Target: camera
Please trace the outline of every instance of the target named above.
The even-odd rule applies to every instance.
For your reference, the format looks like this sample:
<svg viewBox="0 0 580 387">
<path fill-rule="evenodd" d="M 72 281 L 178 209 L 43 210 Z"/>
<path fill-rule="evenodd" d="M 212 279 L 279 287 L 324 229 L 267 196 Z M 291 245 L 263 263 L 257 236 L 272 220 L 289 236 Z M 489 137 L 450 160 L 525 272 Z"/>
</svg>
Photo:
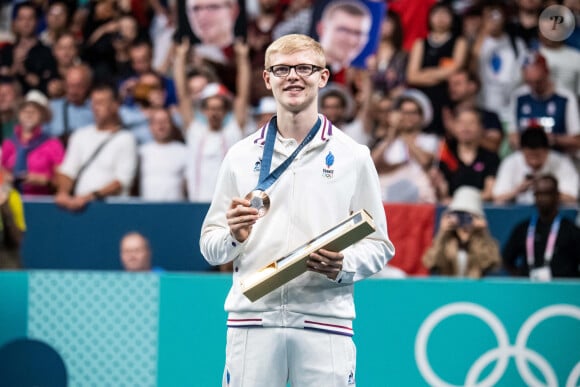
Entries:
<svg viewBox="0 0 580 387">
<path fill-rule="evenodd" d="M 458 226 L 459 228 L 471 226 L 473 221 L 473 215 L 467 212 L 463 211 L 454 211 L 450 213 L 452 214 L 456 217 Z"/>
</svg>

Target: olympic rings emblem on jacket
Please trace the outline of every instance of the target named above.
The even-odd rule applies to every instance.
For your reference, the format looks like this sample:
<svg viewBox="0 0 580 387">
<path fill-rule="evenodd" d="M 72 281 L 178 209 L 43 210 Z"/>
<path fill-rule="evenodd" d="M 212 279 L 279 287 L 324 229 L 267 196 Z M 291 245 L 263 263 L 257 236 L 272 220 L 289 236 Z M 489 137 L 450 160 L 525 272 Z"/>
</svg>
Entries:
<svg viewBox="0 0 580 387">
<path fill-rule="evenodd" d="M 470 315 L 480 319 L 489 326 L 497 340 L 497 347 L 489 350 L 483 354 L 471 365 L 465 379 L 463 386 L 474 387 L 494 386 L 503 376 L 508 366 L 510 357 L 514 357 L 518 372 L 528 386 L 539 386 L 558 387 L 558 379 L 553 367 L 541 354 L 527 347 L 528 338 L 537 325 L 547 319 L 558 316 L 571 317 L 580 321 L 580 308 L 574 305 L 558 304 L 547 306 L 537 311 L 529 317 L 520 328 L 514 346 L 510 345 L 508 334 L 504 326 L 498 317 L 490 311 L 478 304 L 463 302 L 459 302 L 446 305 L 432 312 L 425 320 L 419 329 L 415 343 L 415 357 L 420 373 L 429 385 L 441 387 L 457 387 L 439 377 L 430 365 L 427 355 L 427 346 L 429 338 L 434 328 L 442 321 L 454 315 Z M 580 361 L 578 361 L 573 368 L 566 382 L 565 387 L 576 387 L 580 379 Z M 496 361 L 495 366 L 486 378 L 478 382 L 482 372 L 492 361 Z M 542 374 L 546 384 L 535 376 L 529 367 L 528 362 L 532 363 Z"/>
</svg>

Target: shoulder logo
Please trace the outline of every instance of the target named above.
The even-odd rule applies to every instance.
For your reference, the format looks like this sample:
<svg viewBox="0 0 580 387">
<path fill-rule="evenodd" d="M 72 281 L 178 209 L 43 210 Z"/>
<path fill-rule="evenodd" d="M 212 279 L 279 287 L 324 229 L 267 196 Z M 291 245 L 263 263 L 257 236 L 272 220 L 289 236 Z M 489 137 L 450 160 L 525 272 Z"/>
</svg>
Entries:
<svg viewBox="0 0 580 387">
<path fill-rule="evenodd" d="M 261 159 L 258 159 L 255 163 L 253 169 L 254 172 L 259 172 L 261 167 Z"/>
<path fill-rule="evenodd" d="M 333 178 L 334 170 L 335 169 L 331 169 L 331 168 L 334 163 L 335 159 L 333 154 L 329 151 L 325 159 L 326 168 L 323 167 L 322 174 L 325 178 L 329 179 Z"/>
</svg>

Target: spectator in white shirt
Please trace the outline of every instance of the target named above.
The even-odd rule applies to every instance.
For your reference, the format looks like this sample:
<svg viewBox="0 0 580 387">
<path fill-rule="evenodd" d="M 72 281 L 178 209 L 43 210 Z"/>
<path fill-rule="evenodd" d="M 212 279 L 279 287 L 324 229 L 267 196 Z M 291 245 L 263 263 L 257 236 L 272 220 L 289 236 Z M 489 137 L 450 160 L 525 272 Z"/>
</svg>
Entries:
<svg viewBox="0 0 580 387">
<path fill-rule="evenodd" d="M 561 202 L 571 204 L 577 202 L 579 187 L 579 178 L 578 173 L 569 157 L 555 151 L 550 150 L 548 136 L 542 129 L 528 128 L 521 135 L 520 141 L 521 149 L 505 158 L 500 164 L 493 190 L 494 201 L 497 205 L 512 202 L 519 204 L 534 204 L 534 199 L 532 187 L 535 179 L 543 174 L 553 174 L 558 181 Z"/>
<path fill-rule="evenodd" d="M 140 195 L 142 199 L 154 201 L 180 201 L 185 199 L 185 172 L 187 160 L 187 147 L 177 139 L 178 130 L 172 121 L 170 112 L 162 107 L 150 111 L 149 125 L 154 141 L 150 142 L 139 147 L 140 164 L 139 179 Z"/>
</svg>

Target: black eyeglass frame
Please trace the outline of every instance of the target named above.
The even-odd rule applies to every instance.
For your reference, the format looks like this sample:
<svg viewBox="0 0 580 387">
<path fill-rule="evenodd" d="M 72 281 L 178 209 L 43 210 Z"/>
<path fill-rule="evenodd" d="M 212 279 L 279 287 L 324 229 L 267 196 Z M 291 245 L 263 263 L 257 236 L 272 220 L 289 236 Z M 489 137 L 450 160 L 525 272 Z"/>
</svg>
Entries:
<svg viewBox="0 0 580 387">
<path fill-rule="evenodd" d="M 277 77 L 287 77 L 294 68 L 295 73 L 299 76 L 307 77 L 311 75 L 315 72 L 323 70 L 324 68 L 316 65 L 310 64 L 304 64 L 290 65 L 281 64 L 270 66 L 267 70 Z M 297 69 L 302 66 L 309 67 L 307 74 L 306 72 L 302 73 Z M 284 74 L 276 74 L 276 69 L 282 70 L 287 67 L 288 71 L 284 71 Z"/>
</svg>

